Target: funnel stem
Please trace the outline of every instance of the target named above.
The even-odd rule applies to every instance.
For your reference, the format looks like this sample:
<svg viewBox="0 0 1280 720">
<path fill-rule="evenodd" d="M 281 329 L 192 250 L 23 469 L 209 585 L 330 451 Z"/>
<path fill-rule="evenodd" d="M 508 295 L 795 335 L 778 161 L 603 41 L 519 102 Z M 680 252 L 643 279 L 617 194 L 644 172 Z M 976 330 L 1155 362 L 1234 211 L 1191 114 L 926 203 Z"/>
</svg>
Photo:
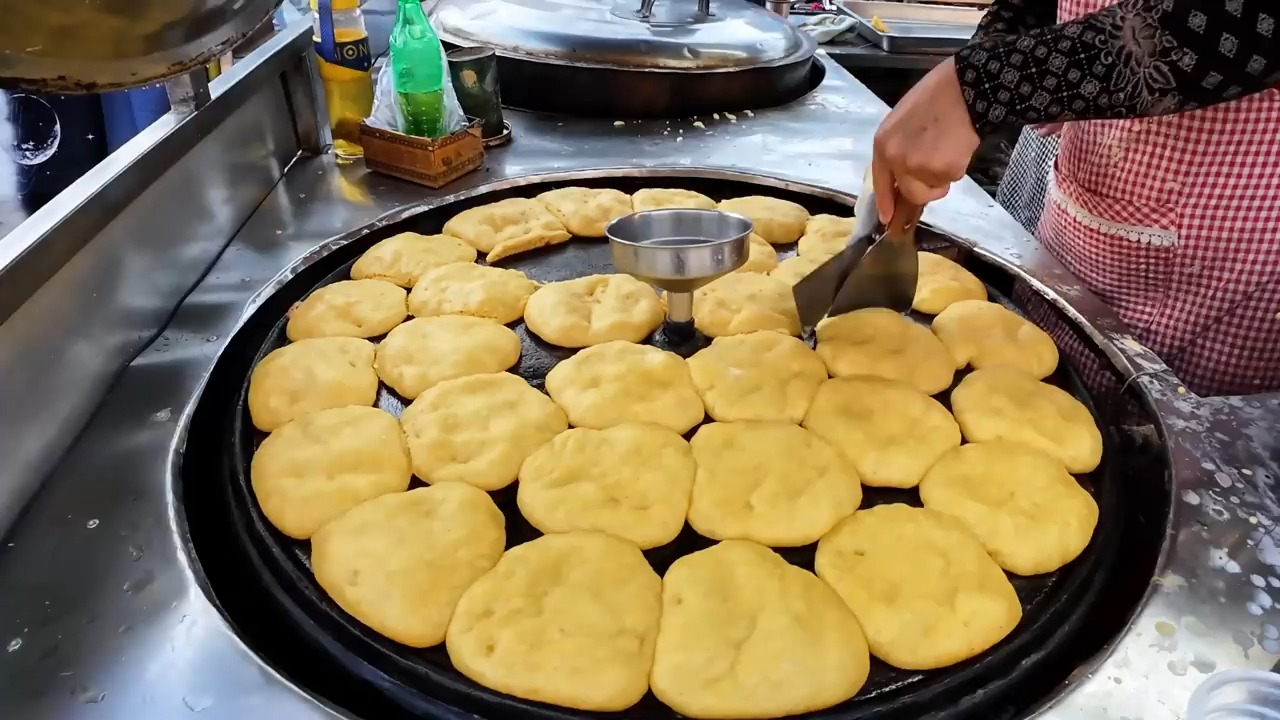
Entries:
<svg viewBox="0 0 1280 720">
<path fill-rule="evenodd" d="M 693 294 L 688 292 L 669 292 L 666 294 L 667 306 L 667 315 L 669 320 L 675 322 L 688 322 L 692 320 Z"/>
</svg>

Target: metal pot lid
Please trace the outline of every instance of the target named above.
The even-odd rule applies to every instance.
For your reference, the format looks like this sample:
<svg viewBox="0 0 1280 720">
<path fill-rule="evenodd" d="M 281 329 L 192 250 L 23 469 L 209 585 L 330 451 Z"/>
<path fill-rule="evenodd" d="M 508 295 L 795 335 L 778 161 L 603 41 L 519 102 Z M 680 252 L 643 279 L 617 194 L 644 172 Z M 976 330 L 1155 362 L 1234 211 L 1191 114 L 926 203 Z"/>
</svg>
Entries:
<svg viewBox="0 0 1280 720">
<path fill-rule="evenodd" d="M 440 0 L 433 10 L 433 22 L 443 41 L 462 46 L 489 46 L 506 55 L 542 61 L 617 68 L 663 70 L 726 70 L 772 65 L 812 55 L 815 45 L 810 37 L 794 27 L 785 19 L 742 0 L 718 0 L 712 3 L 689 0 Z"/>
</svg>

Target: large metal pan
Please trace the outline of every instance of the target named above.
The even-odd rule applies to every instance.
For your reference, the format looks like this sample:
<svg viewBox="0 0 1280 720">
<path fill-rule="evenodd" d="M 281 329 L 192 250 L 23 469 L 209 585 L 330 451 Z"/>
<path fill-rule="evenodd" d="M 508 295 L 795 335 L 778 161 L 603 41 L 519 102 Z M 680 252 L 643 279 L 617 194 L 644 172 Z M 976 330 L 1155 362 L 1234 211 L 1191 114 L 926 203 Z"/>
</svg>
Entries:
<svg viewBox="0 0 1280 720">
<path fill-rule="evenodd" d="M 143 85 L 186 72 L 223 54 L 267 20 L 281 0 L 0 0 L 0 86 L 66 93 L 92 92 Z"/>
</svg>

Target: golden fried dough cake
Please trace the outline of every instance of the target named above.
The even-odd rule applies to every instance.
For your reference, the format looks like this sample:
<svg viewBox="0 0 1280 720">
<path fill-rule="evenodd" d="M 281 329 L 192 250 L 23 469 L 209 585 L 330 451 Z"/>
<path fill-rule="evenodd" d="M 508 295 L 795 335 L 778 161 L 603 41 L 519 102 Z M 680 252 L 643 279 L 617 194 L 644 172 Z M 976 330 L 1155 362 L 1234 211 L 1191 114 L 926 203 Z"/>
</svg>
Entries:
<svg viewBox="0 0 1280 720">
<path fill-rule="evenodd" d="M 373 369 L 374 345 L 363 339 L 334 337 L 302 340 L 272 351 L 258 363 L 251 374 L 248 395 L 248 406 L 253 424 L 259 430 L 270 432 L 293 420 L 314 411 L 351 405 L 373 406 L 378 390 L 378 378 Z"/>
<path fill-rule="evenodd" d="M 779 265 L 777 254 L 771 245 L 756 233 L 751 233 L 749 238 L 748 257 L 744 264 L 733 272 L 767 273 Z"/>
<path fill-rule="evenodd" d="M 971 365 L 975 368 L 1006 366 L 1020 370 L 1038 379 L 1049 376 L 1056 370 L 1059 357 L 1056 345 L 1051 337 L 1037 326 L 1001 305 L 983 300 L 962 300 L 952 304 L 933 320 L 932 329 L 954 358 L 958 367 Z"/>
<path fill-rule="evenodd" d="M 849 242 L 854 226 L 854 217 L 842 217 L 826 214 L 820 214 L 809 218 L 798 244 L 798 252 L 800 256 L 816 257 L 824 260 L 841 252 Z"/>
<path fill-rule="evenodd" d="M 320 529 L 312 538 L 312 568 L 318 583 L 344 610 L 365 625 L 396 642 L 421 649 L 442 643 L 454 609 L 466 589 L 500 560 L 505 544 L 505 518 L 485 491 L 459 483 L 443 483 L 435 486 L 382 496 L 363 503 Z"/>
<path fill-rule="evenodd" d="M 894 504 L 860 510 L 838 525 L 818 543 L 814 571 L 838 593 L 857 618 L 866 637 L 872 655 L 893 666 L 909 670 L 925 670 L 949 666 L 983 653 L 1010 633 L 1021 619 L 1021 605 L 1013 588 L 999 566 L 986 554 L 981 543 L 955 518 L 937 511 Z"/>
<path fill-rule="evenodd" d="M 916 311 L 936 316 L 954 303 L 966 300 L 987 300 L 986 288 L 981 281 L 960 265 L 945 257 L 935 253 L 920 251 L 918 255 L 918 276 L 916 290 L 912 306 Z"/>
<path fill-rule="evenodd" d="M 277 428 L 261 444 L 252 457 L 251 480 L 254 493 L 265 515 L 278 530 L 295 539 L 307 539 L 325 524 L 366 500 L 386 494 L 406 491 L 412 475 L 407 447 L 397 418 L 376 408 L 357 406 L 319 410 Z"/>
<path fill-rule="evenodd" d="M 565 187 L 538 194 L 537 198 L 562 224 L 573 235 L 586 238 L 605 237 L 604 227 L 612 220 L 633 213 L 631 196 L 615 189 L 596 189 L 580 187 Z"/>
<path fill-rule="evenodd" d="M 626 274 L 601 274 L 550 283 L 541 287 L 530 296 L 524 312 L 526 324 L 530 331 L 549 343 L 563 347 L 580 348 L 617 340 L 641 342 L 664 321 L 665 313 L 662 303 L 653 287 Z"/>
<path fill-rule="evenodd" d="M 715 209 L 716 202 L 703 194 L 692 191 L 677 189 L 642 189 L 632 195 L 632 204 L 635 212 L 660 209 Z"/>
<path fill-rule="evenodd" d="M 718 206 L 720 210 L 745 216 L 754 223 L 754 232 L 771 244 L 786 244 L 796 242 L 804 231 L 806 222 L 809 218 L 809 212 L 802 206 L 793 202 L 776 198 L 761 196 L 746 196 L 721 201 Z"/>
<path fill-rule="evenodd" d="M 967 441 L 974 442 L 1005 440 L 1022 443 L 1043 451 L 1060 460 L 1070 473 L 1092 472 L 1100 463 L 1103 449 L 1101 433 L 1088 409 L 1068 393 L 1013 368 L 997 366 L 976 370 L 965 377 L 951 394 L 952 409 Z"/>
<path fill-rule="evenodd" d="M 820 321 L 816 329 L 816 351 L 833 377 L 873 376 L 902 381 L 929 395 L 946 390 L 952 383 L 956 367 L 955 361 L 941 341 L 927 328 L 892 310 L 881 308 L 867 308 Z"/>
<path fill-rule="evenodd" d="M 851 463 L 819 436 L 797 425 L 780 422 L 738 422 L 703 424 L 690 441 L 697 468 L 688 516 L 690 525 L 702 536 L 720 540 L 735 539 L 751 540 L 770 547 L 796 547 L 814 543 L 836 524 L 857 509 L 862 495 L 858 476 Z"/>
<path fill-rule="evenodd" d="M 459 602 L 447 632 L 446 647 L 454 667 L 475 682 L 508 695 L 588 711 L 621 711 L 636 703 L 647 693 L 662 600 L 662 582 L 634 543 L 599 532 L 573 532 L 543 536 L 508 550 L 494 568 L 469 587 Z"/>
<path fill-rule="evenodd" d="M 391 331 L 377 346 L 374 367 L 380 379 L 405 399 L 413 400 L 426 390 L 441 382 L 463 376 L 504 372 L 520 360 L 521 344 L 516 332 L 491 319 L 460 315 L 441 315 L 410 320 Z"/>
<path fill-rule="evenodd" d="M 474 262 L 477 255 L 476 249 L 457 238 L 445 234 L 423 235 L 412 232 L 404 232 L 380 241 L 364 253 L 351 267 L 351 279 L 378 279 L 387 281 L 410 290 L 428 269 L 456 262 Z"/>
<path fill-rule="evenodd" d="M 459 238 L 481 252 L 487 253 L 486 260 L 491 263 L 512 255 L 567 241 L 572 235 L 555 216 L 540 202 L 525 198 L 511 198 L 463 211 L 451 219 L 443 227 L 444 234 Z"/>
<path fill-rule="evenodd" d="M 772 277 L 780 279 L 790 285 L 794 285 L 821 266 L 829 256 L 811 254 L 809 255 L 798 255 L 781 261 L 776 268 L 769 272 Z"/>
<path fill-rule="evenodd" d="M 684 525 L 696 466 L 689 445 L 678 433 L 651 423 L 626 423 L 603 429 L 573 428 L 556 436 L 527 458 L 520 469 L 517 500 L 522 514 L 537 529 L 547 534 L 580 530 L 599 530 L 634 542 L 644 550 L 673 541 Z"/>
<path fill-rule="evenodd" d="M 408 443 L 414 473 L 429 484 L 453 481 L 467 483 L 488 491 L 501 489 L 514 481 L 524 460 L 537 449 L 568 427 L 564 414 L 551 400 L 516 376 L 505 372 L 461 377 L 442 382 L 424 392 L 405 409 L 401 419 Z"/>
<path fill-rule="evenodd" d="M 712 282 L 694 293 L 693 308 L 694 322 L 697 329 L 710 338 L 768 330 L 799 336 L 801 327 L 790 285 L 779 279 L 756 273 L 731 273 Z"/>
<path fill-rule="evenodd" d="M 773 420 L 794 423 L 802 421 L 818 388 L 827 378 L 826 368 L 815 352 L 799 339 L 772 331 L 758 331 L 752 333 L 717 338 L 707 347 L 694 354 L 687 362 L 694 382 L 710 416 L 717 421 Z"/>
<path fill-rule="evenodd" d="M 991 557 L 1005 570 L 1022 576 L 1053 572 L 1077 557 L 1088 545 L 1098 520 L 1098 506 L 1090 494 L 1067 472 L 1059 460 L 1027 445 L 1000 440 L 966 444 L 945 453 L 923 478 L 918 489 L 924 506 L 958 518 L 982 543 Z"/>
<path fill-rule="evenodd" d="M 869 486 L 905 488 L 915 487 L 941 454 L 961 444 L 961 434 L 955 420 L 939 402 L 903 382 L 871 377 L 848 377 L 828 380 L 820 388 L 803 422 L 804 427 L 814 431 L 851 460 L 863 484 Z"/>
<path fill-rule="evenodd" d="M 371 338 L 385 334 L 404 320 L 407 315 L 405 290 L 389 282 L 381 280 L 349 280 L 340 281 L 318 288 L 292 309 L 286 327 L 286 335 L 292 342 L 310 338 L 333 337 Z"/>
<path fill-rule="evenodd" d="M 750 541 L 729 540 L 674 561 L 662 582 L 662 618 L 654 655 L 651 688 L 659 700 L 688 718 L 776 718 L 824 709 L 853 697 L 864 684 L 869 672 L 869 657 L 865 637 L 854 616 L 831 588 L 802 568 L 792 566 L 773 551 Z"/>
<path fill-rule="evenodd" d="M 581 350 L 573 356 L 559 363 L 545 376 L 546 393 L 564 410 L 573 426 L 600 429 L 631 422 L 651 422 L 683 435 L 704 418 L 704 407 L 695 387 L 685 360 L 676 354 L 652 347 L 617 340 Z"/>
<path fill-rule="evenodd" d="M 529 297 L 537 288 L 537 284 L 516 270 L 462 263 L 455 263 L 434 268 L 423 275 L 408 296 L 408 310 L 416 317 L 458 314 L 486 318 L 505 324 L 520 320 Z"/>
</svg>

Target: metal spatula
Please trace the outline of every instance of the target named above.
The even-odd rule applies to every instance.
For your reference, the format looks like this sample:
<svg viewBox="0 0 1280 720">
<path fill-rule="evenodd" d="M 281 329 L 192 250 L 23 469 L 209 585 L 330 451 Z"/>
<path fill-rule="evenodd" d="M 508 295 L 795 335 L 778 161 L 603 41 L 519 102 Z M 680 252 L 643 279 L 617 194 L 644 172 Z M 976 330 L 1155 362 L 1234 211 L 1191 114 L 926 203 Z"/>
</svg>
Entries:
<svg viewBox="0 0 1280 720">
<path fill-rule="evenodd" d="M 914 232 L 923 208 L 907 203 L 900 195 L 896 199 L 894 216 L 887 225 L 879 222 L 875 209 L 874 192 L 867 182 L 857 204 L 854 229 L 846 248 L 793 286 L 793 294 L 801 322 L 807 334 L 823 316 L 834 316 L 869 307 L 885 307 L 901 312 L 910 310 L 914 296 L 918 271 Z"/>
</svg>

